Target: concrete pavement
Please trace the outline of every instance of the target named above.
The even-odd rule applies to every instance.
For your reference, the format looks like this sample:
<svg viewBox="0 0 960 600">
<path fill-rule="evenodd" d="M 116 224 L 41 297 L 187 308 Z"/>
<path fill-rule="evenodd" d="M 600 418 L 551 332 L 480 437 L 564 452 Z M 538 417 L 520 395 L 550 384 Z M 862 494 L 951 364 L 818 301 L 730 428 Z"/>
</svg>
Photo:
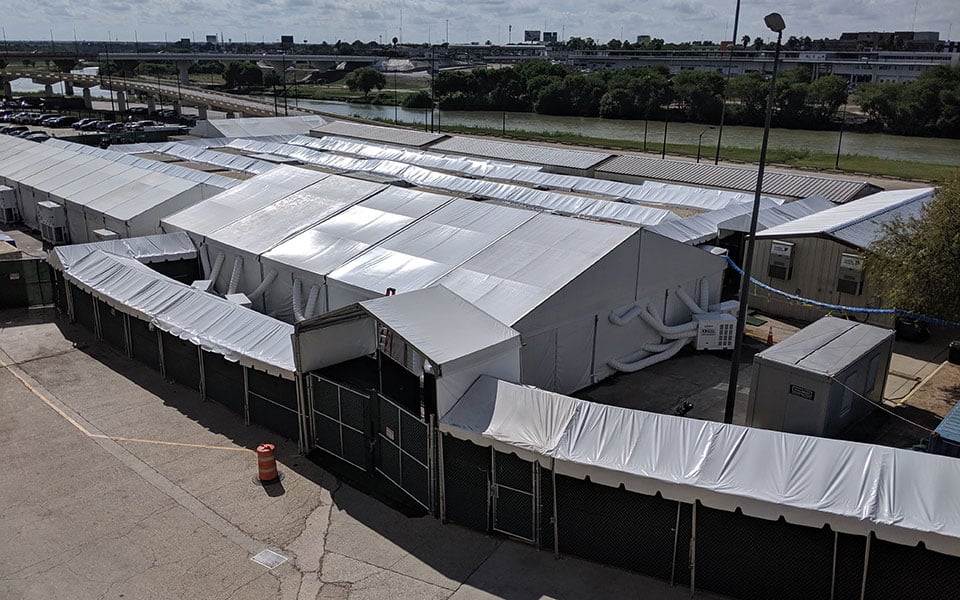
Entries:
<svg viewBox="0 0 960 600">
<path fill-rule="evenodd" d="M 275 435 L 243 421 L 219 405 L 199 400 L 196 393 L 162 380 L 158 374 L 96 342 L 88 332 L 56 319 L 52 310 L 0 311 L 0 359 L 7 367 L 0 367 L 0 451 L 6 468 L 0 498 L 0 598 L 257 598 L 301 599 L 510 598 L 689 598 L 689 589 L 568 557 L 557 560 L 528 546 L 441 523 L 432 517 L 408 518 L 348 486 L 296 453 L 295 444 L 278 441 L 279 468 L 287 474 L 281 485 L 265 489 L 250 482 L 257 462 L 250 448 L 263 441 L 277 442 Z M 290 559 L 272 571 L 250 560 L 253 554 L 268 547 Z"/>
</svg>

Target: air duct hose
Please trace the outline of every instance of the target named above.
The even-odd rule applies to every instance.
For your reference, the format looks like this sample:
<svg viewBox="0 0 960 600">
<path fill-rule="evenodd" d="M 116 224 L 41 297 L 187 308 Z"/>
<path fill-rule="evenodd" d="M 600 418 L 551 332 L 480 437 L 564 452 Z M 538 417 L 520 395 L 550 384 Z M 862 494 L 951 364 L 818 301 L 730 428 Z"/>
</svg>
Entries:
<svg viewBox="0 0 960 600">
<path fill-rule="evenodd" d="M 644 351 L 649 349 L 667 347 L 662 351 L 631 362 L 624 360 L 631 358 L 636 354 L 628 356 L 623 359 L 610 359 L 606 362 L 610 367 L 620 372 L 633 373 L 673 357 L 691 340 L 688 338 L 675 341 L 669 344 L 644 346 Z"/>
<path fill-rule="evenodd" d="M 320 290 L 319 285 L 313 285 L 310 290 L 307 301 L 304 316 L 307 318 L 313 317 L 316 313 L 316 307 Z"/>
<path fill-rule="evenodd" d="M 693 314 L 701 314 L 706 312 L 684 289 L 678 287 L 676 290 L 677 297 L 689 308 Z"/>
<path fill-rule="evenodd" d="M 703 311 L 708 313 L 710 304 L 709 299 L 709 281 L 705 278 L 701 280 L 699 300 L 699 304 Z"/>
<path fill-rule="evenodd" d="M 211 269 L 209 277 L 209 280 L 215 282 L 219 275 L 223 265 L 225 258 L 224 252 L 219 252 Z"/>
<path fill-rule="evenodd" d="M 275 280 L 277 276 L 277 272 L 274 270 L 270 270 L 264 279 L 247 297 L 252 300 L 257 298 L 263 294 L 266 290 Z"/>
<path fill-rule="evenodd" d="M 243 261 L 242 257 L 237 256 L 234 263 L 229 284 L 227 293 L 232 294 L 236 293 L 239 283 L 242 271 L 241 272 Z"/>
<path fill-rule="evenodd" d="M 304 316 L 302 312 L 302 304 L 301 299 L 302 283 L 300 279 L 295 279 L 293 284 L 292 299 L 292 305 L 295 321 L 299 322 L 303 320 Z"/>
<path fill-rule="evenodd" d="M 681 334 L 685 334 L 697 330 L 698 324 L 692 321 L 681 325 L 669 326 L 665 325 L 661 320 L 652 313 L 648 304 L 644 310 L 639 313 L 639 317 L 646 323 L 665 337 L 669 337 Z"/>
</svg>

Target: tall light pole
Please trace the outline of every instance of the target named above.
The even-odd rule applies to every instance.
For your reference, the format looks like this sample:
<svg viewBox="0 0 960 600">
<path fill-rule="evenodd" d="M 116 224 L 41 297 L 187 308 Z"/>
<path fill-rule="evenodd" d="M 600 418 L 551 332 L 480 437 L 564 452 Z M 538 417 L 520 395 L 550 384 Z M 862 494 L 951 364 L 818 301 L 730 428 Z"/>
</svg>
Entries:
<svg viewBox="0 0 960 600">
<path fill-rule="evenodd" d="M 731 47 L 726 74 L 724 91 L 722 97 L 722 103 L 715 159 L 715 166 L 719 161 L 722 133 L 725 119 L 726 97 L 726 86 L 729 82 L 734 54 L 734 50 L 737 45 L 738 26 L 741 1 L 737 0 L 736 5 Z"/>
<path fill-rule="evenodd" d="M 772 75 L 769 87 L 757 180 L 746 247 L 739 300 L 739 308 L 736 326 L 735 345 L 731 362 L 731 368 L 726 400 L 724 419 L 724 423 L 732 423 L 736 399 L 739 370 L 744 335 L 745 321 L 747 315 L 754 246 L 760 204 L 764 170 L 772 113 L 783 31 L 786 27 L 782 15 L 772 12 L 763 19 L 767 27 L 778 34 Z"/>
<path fill-rule="evenodd" d="M 835 163 L 835 170 L 839 170 L 839 163 L 841 152 L 842 140 L 845 121 L 845 114 L 846 112 L 844 103 L 841 115 L 841 122 L 840 124 L 837 151 Z"/>
<path fill-rule="evenodd" d="M 712 126 L 708 126 L 699 133 L 698 140 L 698 146 L 696 162 L 699 164 L 701 155 L 702 138 L 705 133 L 710 130 L 717 129 Z"/>
</svg>

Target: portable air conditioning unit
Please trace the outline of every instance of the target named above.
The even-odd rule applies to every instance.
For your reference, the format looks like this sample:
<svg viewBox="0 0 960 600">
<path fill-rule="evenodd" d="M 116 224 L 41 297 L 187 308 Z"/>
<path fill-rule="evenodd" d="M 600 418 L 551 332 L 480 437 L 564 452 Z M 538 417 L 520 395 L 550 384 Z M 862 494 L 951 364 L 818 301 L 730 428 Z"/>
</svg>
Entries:
<svg viewBox="0 0 960 600">
<path fill-rule="evenodd" d="M 42 239 L 47 242 L 55 245 L 69 242 L 65 207 L 51 201 L 44 201 L 37 204 L 37 211 L 38 221 L 40 225 Z"/>
<path fill-rule="evenodd" d="M 114 240 L 119 238 L 119 235 L 115 232 L 111 230 L 107 229 L 98 229 L 93 231 L 94 236 L 97 241 L 101 241 Z"/>
<path fill-rule="evenodd" d="M 723 350 L 735 348 L 736 317 L 726 313 L 702 313 L 693 315 L 693 319 L 697 322 L 696 350 Z"/>
<path fill-rule="evenodd" d="M 0 186 L 0 222 L 7 224 L 14 224 L 20 221 L 20 217 L 15 190 L 7 186 Z"/>
<path fill-rule="evenodd" d="M 771 244 L 768 267 L 768 277 L 786 280 L 791 279 L 794 245 L 793 243 L 774 240 Z"/>
</svg>

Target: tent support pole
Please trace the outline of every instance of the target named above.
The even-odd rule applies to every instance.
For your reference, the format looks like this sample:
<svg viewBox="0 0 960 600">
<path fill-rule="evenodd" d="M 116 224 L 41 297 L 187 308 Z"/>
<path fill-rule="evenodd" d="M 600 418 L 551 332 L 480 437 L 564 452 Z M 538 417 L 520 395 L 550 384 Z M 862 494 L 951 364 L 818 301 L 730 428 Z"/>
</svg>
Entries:
<svg viewBox="0 0 960 600">
<path fill-rule="evenodd" d="M 296 372 L 294 376 L 295 388 L 297 397 L 298 411 L 298 449 L 300 454 L 304 455 L 308 454 L 309 436 L 307 432 L 305 402 L 305 397 L 302 377 Z"/>
<path fill-rule="evenodd" d="M 428 493 L 430 501 L 430 512 L 435 518 L 438 514 L 436 499 L 435 479 L 436 469 L 436 414 L 430 413 L 427 433 L 428 453 L 427 457 L 428 467 Z"/>
<path fill-rule="evenodd" d="M 599 315 L 594 315 L 593 334 L 591 354 L 590 383 L 592 384 L 597 382 L 596 375 L 596 358 L 597 336 L 599 317 Z"/>
<path fill-rule="evenodd" d="M 243 377 L 243 409 L 244 421 L 246 425 L 250 425 L 249 404 L 249 388 L 248 367 L 242 367 Z"/>
<path fill-rule="evenodd" d="M 558 503 L 556 483 L 555 457 L 551 457 L 551 470 L 552 496 L 553 529 L 554 545 L 554 554 L 556 559 L 560 558 L 559 548 L 558 525 Z"/>
<path fill-rule="evenodd" d="M 682 502 L 678 501 L 677 506 L 677 510 L 676 521 L 674 531 L 675 532 L 674 539 L 674 546 L 671 571 L 671 576 L 670 580 L 671 586 L 675 585 L 675 576 L 677 556 L 679 540 L 679 529 L 681 514 Z"/>
<path fill-rule="evenodd" d="M 100 307 L 102 303 L 95 297 L 91 295 L 93 302 L 94 324 L 94 331 L 96 339 L 102 342 L 103 341 L 101 324 L 100 317 Z"/>
<path fill-rule="evenodd" d="M 65 295 L 67 302 L 67 311 L 68 321 L 71 323 L 75 322 L 75 313 L 73 295 L 73 285 L 69 284 L 64 276 Z"/>
<path fill-rule="evenodd" d="M 539 471 L 540 467 L 539 460 L 535 458 L 532 464 L 532 487 L 533 493 L 532 504 L 533 528 L 535 545 L 538 550 L 542 549 L 541 545 L 540 526 L 540 483 Z"/>
<path fill-rule="evenodd" d="M 202 402 L 207 400 L 204 364 L 202 350 L 198 344 L 197 349 L 197 353 L 199 364 L 199 391 Z"/>
<path fill-rule="evenodd" d="M 439 511 L 441 523 L 446 523 L 446 500 L 444 458 L 443 440 L 442 433 L 438 433 L 437 437 L 438 439 L 439 463 L 439 496 L 440 502 Z"/>
<path fill-rule="evenodd" d="M 689 554 L 690 583 L 691 589 L 691 598 L 695 593 L 695 575 L 696 553 L 696 534 L 697 512 L 697 506 L 698 502 L 694 500 L 692 511 L 692 515 L 691 536 Z"/>
<path fill-rule="evenodd" d="M 865 547 L 863 574 L 862 579 L 861 594 L 860 596 L 861 600 L 865 600 L 866 594 L 868 570 L 871 546 L 872 533 L 867 535 Z"/>
<path fill-rule="evenodd" d="M 834 600 L 835 596 L 836 588 L 836 576 L 837 560 L 838 542 L 839 532 L 835 532 L 833 554 L 832 570 L 831 579 L 831 587 L 830 600 Z"/>
</svg>

